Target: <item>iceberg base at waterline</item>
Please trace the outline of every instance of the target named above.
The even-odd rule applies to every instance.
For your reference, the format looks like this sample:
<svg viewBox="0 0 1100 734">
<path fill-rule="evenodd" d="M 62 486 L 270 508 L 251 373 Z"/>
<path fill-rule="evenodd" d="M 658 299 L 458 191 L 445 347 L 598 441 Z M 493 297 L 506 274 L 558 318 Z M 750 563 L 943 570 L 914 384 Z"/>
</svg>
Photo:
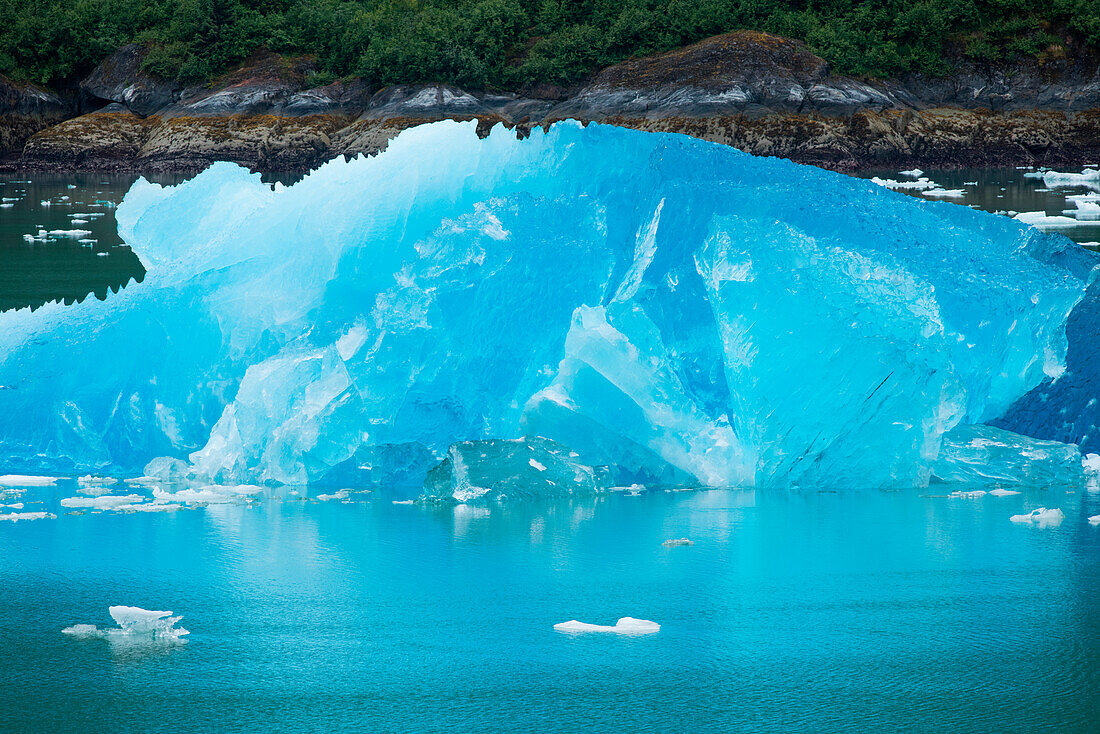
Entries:
<svg viewBox="0 0 1100 734">
<path fill-rule="evenodd" d="M 951 204 L 921 202 L 863 181 L 680 136 L 564 122 L 520 140 L 501 126 L 479 140 L 475 123 L 443 122 L 406 130 L 379 156 L 327 163 L 292 186 L 269 186 L 237 165 L 218 164 L 177 187 L 137 181 L 117 210 L 120 234 L 143 261 L 147 277 L 105 300 L 0 313 L 0 470 L 14 474 L 135 475 L 160 456 L 171 458 L 175 478 L 204 485 L 323 484 L 422 483 L 433 464 L 451 459 L 451 474 L 431 486 L 463 486 L 451 445 L 539 436 L 561 445 L 568 459 L 552 471 L 606 466 L 611 484 L 722 486 L 924 486 L 933 474 L 947 432 L 996 420 L 1025 395 L 1063 374 L 1067 319 L 1086 292 L 1097 258 L 1062 237 Z M 516 466 L 528 478 L 546 475 L 527 461 Z"/>
</svg>

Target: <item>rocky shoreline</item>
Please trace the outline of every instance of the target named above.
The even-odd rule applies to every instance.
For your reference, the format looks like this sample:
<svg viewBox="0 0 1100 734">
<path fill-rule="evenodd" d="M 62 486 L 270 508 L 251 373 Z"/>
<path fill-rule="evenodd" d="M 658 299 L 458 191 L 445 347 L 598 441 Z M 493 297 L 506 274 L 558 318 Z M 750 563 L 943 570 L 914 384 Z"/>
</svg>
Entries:
<svg viewBox="0 0 1100 734">
<path fill-rule="evenodd" d="M 132 45 L 115 52 L 75 89 L 60 93 L 0 78 L 0 171 L 194 173 L 216 160 L 231 160 L 263 172 L 304 172 L 331 158 L 376 153 L 403 129 L 432 121 L 477 119 L 480 134 L 500 122 L 526 136 L 532 128 L 567 119 L 614 124 L 642 130 L 683 133 L 758 154 L 784 157 L 837 170 L 884 167 L 981 167 L 1027 165 L 1074 167 L 1100 162 L 1100 65 L 1094 57 L 1027 62 L 1006 70 L 964 65 L 954 77 L 936 80 L 917 75 L 875 82 L 836 75 L 801 43 L 762 33 L 745 31 L 716 37 L 678 50 L 609 67 L 578 88 L 538 87 L 513 94 L 464 91 L 448 85 L 407 85 L 375 90 L 361 80 L 348 80 L 310 89 L 311 61 L 260 54 L 210 86 L 189 88 L 150 76 L 140 68 L 146 50 Z"/>
</svg>

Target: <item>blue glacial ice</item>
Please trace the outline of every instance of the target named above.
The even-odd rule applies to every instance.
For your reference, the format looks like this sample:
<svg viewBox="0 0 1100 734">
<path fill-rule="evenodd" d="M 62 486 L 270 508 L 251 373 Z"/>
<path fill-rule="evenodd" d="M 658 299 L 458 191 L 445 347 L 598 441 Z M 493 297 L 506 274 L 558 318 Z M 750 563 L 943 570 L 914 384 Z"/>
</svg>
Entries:
<svg viewBox="0 0 1100 734">
<path fill-rule="evenodd" d="M 205 484 L 419 482 L 456 442 L 542 436 L 575 452 L 578 467 L 610 466 L 611 481 L 751 486 L 923 486 L 932 474 L 946 432 L 996 420 L 1065 371 L 1066 320 L 1085 292 L 1096 258 L 1063 238 L 956 205 L 918 201 L 867 182 L 680 136 L 564 122 L 521 141 L 500 126 L 479 140 L 473 123 L 443 122 L 407 130 L 376 157 L 329 162 L 293 186 L 268 186 L 238 166 L 220 163 L 175 188 L 137 181 L 117 210 L 120 234 L 141 258 L 148 275 L 110 298 L 0 314 L 0 470 L 23 473 L 166 473 Z"/>
</svg>

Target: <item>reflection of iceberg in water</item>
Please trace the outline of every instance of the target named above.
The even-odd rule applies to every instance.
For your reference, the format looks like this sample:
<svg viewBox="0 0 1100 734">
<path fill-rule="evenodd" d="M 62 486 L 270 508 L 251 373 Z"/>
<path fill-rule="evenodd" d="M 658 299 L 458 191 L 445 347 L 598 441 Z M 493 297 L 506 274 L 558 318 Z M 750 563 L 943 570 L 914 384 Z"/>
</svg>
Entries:
<svg viewBox="0 0 1100 734">
<path fill-rule="evenodd" d="M 0 455 L 11 471 L 140 471 L 152 457 L 187 457 L 186 475 L 209 484 L 385 481 L 390 474 L 418 478 L 457 441 L 545 436 L 576 452 L 580 467 L 612 466 L 612 481 L 747 486 L 924 485 L 948 430 L 997 418 L 1021 395 L 1063 369 L 1065 319 L 1084 292 L 1095 257 L 1059 238 L 966 208 L 915 201 L 865 182 L 682 137 L 566 123 L 519 141 L 501 127 L 480 141 L 473 124 L 447 122 L 408 130 L 377 158 L 330 162 L 294 186 L 270 188 L 240 168 L 222 163 L 176 188 L 137 182 L 118 211 L 120 231 L 148 268 L 147 278 L 110 299 L 0 315 L 0 384 L 16 389 L 0 390 Z"/>
</svg>

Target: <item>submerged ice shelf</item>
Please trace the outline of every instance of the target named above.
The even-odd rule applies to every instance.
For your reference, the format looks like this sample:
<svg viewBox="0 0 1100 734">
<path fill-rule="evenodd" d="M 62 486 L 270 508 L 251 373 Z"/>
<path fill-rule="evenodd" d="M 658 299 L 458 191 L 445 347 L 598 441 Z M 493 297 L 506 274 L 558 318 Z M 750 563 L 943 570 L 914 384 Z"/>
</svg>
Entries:
<svg viewBox="0 0 1100 734">
<path fill-rule="evenodd" d="M 564 122 L 521 141 L 502 127 L 480 141 L 473 123 L 442 122 L 405 131 L 378 157 L 329 162 L 296 185 L 269 187 L 240 167 L 223 163 L 174 188 L 137 181 L 117 210 L 120 233 L 146 266 L 146 279 L 105 300 L 0 314 L 0 470 L 25 474 L 147 474 L 204 485 L 422 483 L 429 468 L 445 459 L 434 484 L 443 493 L 486 489 L 472 477 L 487 439 L 503 464 L 552 493 L 565 476 L 579 487 L 600 482 L 723 486 L 924 485 L 957 455 L 975 478 L 1001 474 L 978 467 L 965 430 L 998 419 L 1064 371 L 1066 320 L 1085 293 L 1096 258 L 1065 239 L 954 205 L 920 202 L 867 182 L 683 137 Z"/>
</svg>

